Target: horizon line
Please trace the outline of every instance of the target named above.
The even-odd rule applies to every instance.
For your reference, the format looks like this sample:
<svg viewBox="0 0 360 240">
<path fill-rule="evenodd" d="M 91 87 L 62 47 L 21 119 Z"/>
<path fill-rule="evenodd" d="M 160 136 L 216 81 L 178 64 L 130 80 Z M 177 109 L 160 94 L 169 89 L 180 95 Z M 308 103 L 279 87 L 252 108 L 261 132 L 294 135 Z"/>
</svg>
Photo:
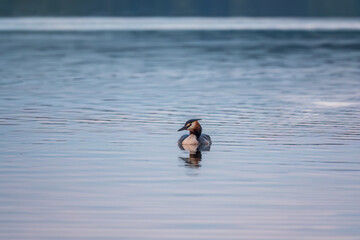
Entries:
<svg viewBox="0 0 360 240">
<path fill-rule="evenodd" d="M 228 30 L 287 30 L 316 31 L 351 30 L 360 30 L 360 17 L 292 17 L 161 17 L 121 17 L 107 16 L 103 17 L 97 16 L 85 17 L 81 16 L 71 17 L 48 17 L 42 16 L 40 17 L 0 17 L 0 31 L 147 31 L 171 31 L 194 30 L 198 31 L 213 30 L 223 31 Z"/>
</svg>

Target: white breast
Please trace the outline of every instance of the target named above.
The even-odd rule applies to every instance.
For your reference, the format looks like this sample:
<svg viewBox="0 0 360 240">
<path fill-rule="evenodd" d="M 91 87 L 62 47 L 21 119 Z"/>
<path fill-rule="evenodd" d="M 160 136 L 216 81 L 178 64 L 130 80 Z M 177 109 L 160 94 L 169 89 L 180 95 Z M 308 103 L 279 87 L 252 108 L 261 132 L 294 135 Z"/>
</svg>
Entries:
<svg viewBox="0 0 360 240">
<path fill-rule="evenodd" d="M 190 134 L 182 143 L 182 145 L 194 145 L 198 144 L 198 141 L 195 135 L 194 134 Z"/>
</svg>

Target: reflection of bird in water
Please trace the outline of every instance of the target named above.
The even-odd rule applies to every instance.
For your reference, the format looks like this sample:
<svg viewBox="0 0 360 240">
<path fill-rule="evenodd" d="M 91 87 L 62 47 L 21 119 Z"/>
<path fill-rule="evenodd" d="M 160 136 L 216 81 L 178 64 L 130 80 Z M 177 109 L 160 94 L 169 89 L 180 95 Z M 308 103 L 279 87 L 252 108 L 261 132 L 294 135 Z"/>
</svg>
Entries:
<svg viewBox="0 0 360 240">
<path fill-rule="evenodd" d="M 202 151 L 210 151 L 210 145 L 203 145 L 199 146 L 195 145 L 183 145 L 179 144 L 179 148 L 182 150 L 187 150 L 189 153 L 189 157 L 178 157 L 186 163 L 186 167 L 187 166 L 191 168 L 196 168 L 201 167 L 200 163 L 202 159 Z"/>
<path fill-rule="evenodd" d="M 179 157 L 179 159 L 183 160 L 185 162 L 187 167 L 193 168 L 197 168 L 201 167 L 200 162 L 202 158 L 202 154 L 201 151 L 197 151 L 194 153 L 190 153 L 188 158 L 184 157 Z"/>
<path fill-rule="evenodd" d="M 187 121 L 184 126 L 177 131 L 188 130 L 191 134 L 186 134 L 181 137 L 178 141 L 178 145 L 180 149 L 189 151 L 189 157 L 180 157 L 181 160 L 185 161 L 186 165 L 191 168 L 196 168 L 201 167 L 200 162 L 202 159 L 202 155 L 201 151 L 209 151 L 212 142 L 210 136 L 202 133 L 202 128 L 198 121 L 199 119 L 192 119 Z"/>
<path fill-rule="evenodd" d="M 185 123 L 183 127 L 178 130 L 178 131 L 187 130 L 189 131 L 189 134 L 184 135 L 178 140 L 178 144 L 183 146 L 186 145 L 199 145 L 197 146 L 206 145 L 211 145 L 211 140 L 210 136 L 206 134 L 202 134 L 202 128 L 199 122 L 198 121 L 202 119 L 190 119 Z"/>
</svg>

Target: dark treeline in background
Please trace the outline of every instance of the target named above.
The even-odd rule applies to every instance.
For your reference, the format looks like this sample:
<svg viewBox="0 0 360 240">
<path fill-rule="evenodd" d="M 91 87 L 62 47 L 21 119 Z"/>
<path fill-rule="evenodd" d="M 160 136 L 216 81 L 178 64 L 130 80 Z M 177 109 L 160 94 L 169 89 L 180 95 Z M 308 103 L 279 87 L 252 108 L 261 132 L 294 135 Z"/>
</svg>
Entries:
<svg viewBox="0 0 360 240">
<path fill-rule="evenodd" d="M 349 17 L 360 16 L 360 0 L 0 0 L 0 16 L 330 16 Z"/>
</svg>

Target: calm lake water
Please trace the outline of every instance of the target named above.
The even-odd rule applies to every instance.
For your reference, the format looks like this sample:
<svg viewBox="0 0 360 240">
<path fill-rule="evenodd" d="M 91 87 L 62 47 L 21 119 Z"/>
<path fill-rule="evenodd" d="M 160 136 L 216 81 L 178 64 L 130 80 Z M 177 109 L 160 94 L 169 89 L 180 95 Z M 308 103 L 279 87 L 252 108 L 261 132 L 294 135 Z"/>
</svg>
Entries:
<svg viewBox="0 0 360 240">
<path fill-rule="evenodd" d="M 149 28 L 146 19 L 121 20 L 107 19 L 103 30 L 86 18 L 77 20 L 75 25 L 65 19 L 0 19 L 0 238 L 9 240 L 40 239 L 122 239 L 126 240 L 159 239 L 202 239 L 206 240 L 265 239 L 327 239 L 358 240 L 360 236 L 360 38 L 360 19 L 354 19 L 344 24 L 353 27 L 345 30 L 342 20 L 311 20 L 232 19 L 234 26 L 221 19 L 207 19 L 220 25 L 211 30 L 211 25 L 190 18 L 184 25 L 182 20 L 157 19 Z M 203 131 L 212 136 L 213 144 L 211 149 L 195 156 L 177 147 L 177 140 L 182 134 L 176 131 L 190 118 L 202 118 Z M 163 27 L 170 22 L 176 26 L 173 31 Z M 254 24 L 236 28 L 243 20 Z M 130 27 L 119 24 L 130 20 Z"/>
</svg>

